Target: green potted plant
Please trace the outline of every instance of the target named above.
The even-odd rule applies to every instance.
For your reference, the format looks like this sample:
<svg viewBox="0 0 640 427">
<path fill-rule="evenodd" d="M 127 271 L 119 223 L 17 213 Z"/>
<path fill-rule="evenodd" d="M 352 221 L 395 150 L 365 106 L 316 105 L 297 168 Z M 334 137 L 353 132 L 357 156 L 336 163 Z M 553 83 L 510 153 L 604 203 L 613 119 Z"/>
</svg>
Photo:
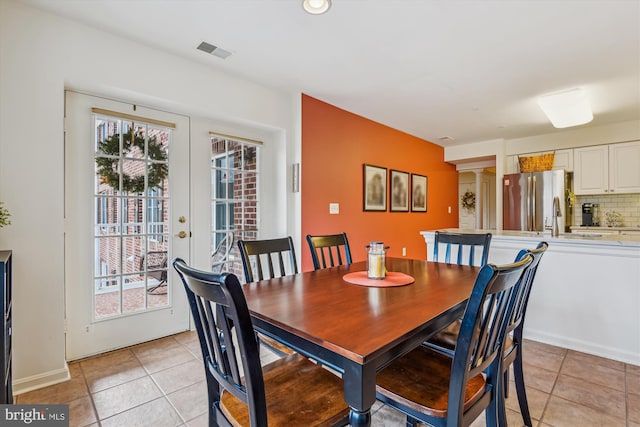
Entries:
<svg viewBox="0 0 640 427">
<path fill-rule="evenodd" d="M 0 202 L 0 228 L 10 225 L 11 223 L 9 219 L 11 215 L 8 210 L 5 207 L 1 206 L 5 203 L 4 202 Z"/>
</svg>

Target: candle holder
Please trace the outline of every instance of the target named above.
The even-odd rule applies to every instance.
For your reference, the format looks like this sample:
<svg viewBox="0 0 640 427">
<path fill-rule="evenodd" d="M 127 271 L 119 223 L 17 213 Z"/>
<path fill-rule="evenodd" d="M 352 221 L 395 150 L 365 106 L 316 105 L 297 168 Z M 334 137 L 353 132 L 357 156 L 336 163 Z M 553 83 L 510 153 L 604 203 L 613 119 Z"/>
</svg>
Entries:
<svg viewBox="0 0 640 427">
<path fill-rule="evenodd" d="M 367 275 L 369 279 L 373 279 L 380 280 L 385 278 L 387 270 L 386 269 L 386 251 L 390 246 L 384 246 L 383 242 L 372 242 L 365 247 L 368 249 L 367 266 Z"/>
</svg>

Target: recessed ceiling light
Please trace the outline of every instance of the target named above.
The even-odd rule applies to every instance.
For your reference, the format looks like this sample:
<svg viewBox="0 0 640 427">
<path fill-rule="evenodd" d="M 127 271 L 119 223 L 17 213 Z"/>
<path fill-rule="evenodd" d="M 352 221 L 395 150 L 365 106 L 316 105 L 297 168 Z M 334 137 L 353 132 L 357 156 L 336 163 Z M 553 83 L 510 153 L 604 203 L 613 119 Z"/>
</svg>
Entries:
<svg viewBox="0 0 640 427">
<path fill-rule="evenodd" d="M 552 94 L 544 95 L 538 98 L 538 103 L 540 107 L 550 120 L 554 127 L 559 128 L 563 128 L 585 124 L 593 121 L 593 115 L 584 90 L 577 88 Z"/>
<path fill-rule="evenodd" d="M 331 6 L 331 0 L 303 0 L 302 4 L 305 11 L 311 14 L 317 15 L 322 14 L 327 12 Z"/>
</svg>

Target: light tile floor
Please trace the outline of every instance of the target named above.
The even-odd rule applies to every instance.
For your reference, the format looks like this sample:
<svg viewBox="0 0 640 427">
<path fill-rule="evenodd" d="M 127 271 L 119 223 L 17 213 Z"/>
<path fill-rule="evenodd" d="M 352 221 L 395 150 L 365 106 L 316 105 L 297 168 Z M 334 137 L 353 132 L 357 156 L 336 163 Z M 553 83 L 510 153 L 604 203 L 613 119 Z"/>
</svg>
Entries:
<svg viewBox="0 0 640 427">
<path fill-rule="evenodd" d="M 195 331 L 180 334 L 75 362 L 70 364 L 71 380 L 63 383 L 16 396 L 15 403 L 68 403 L 70 407 L 70 426 L 207 426 L 207 395 L 200 350 Z M 527 340 L 524 347 L 525 373 L 530 409 L 536 427 L 573 426 L 640 427 L 640 367 Z M 404 415 L 377 402 L 373 409 L 373 427 L 401 427 L 405 425 Z M 510 397 L 507 401 L 508 426 L 521 426 L 522 422 L 512 381 Z M 273 360 L 276 356 L 264 349 L 263 362 Z M 473 427 L 483 427 L 485 423 L 483 416 L 474 422 Z"/>
</svg>

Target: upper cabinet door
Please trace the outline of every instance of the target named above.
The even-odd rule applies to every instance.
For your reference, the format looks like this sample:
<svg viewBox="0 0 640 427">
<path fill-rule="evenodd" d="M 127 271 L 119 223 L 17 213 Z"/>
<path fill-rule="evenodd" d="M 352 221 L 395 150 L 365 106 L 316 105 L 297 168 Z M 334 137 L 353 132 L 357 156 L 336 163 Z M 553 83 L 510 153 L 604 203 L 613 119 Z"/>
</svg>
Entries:
<svg viewBox="0 0 640 427">
<path fill-rule="evenodd" d="M 609 189 L 608 181 L 609 181 L 608 171 L 609 167 L 608 157 L 609 153 L 608 146 L 597 146 L 578 148 L 574 149 L 574 193 L 577 195 L 600 194 L 608 193 Z"/>
<path fill-rule="evenodd" d="M 640 141 L 634 141 L 632 142 L 615 144 L 609 145 L 609 192 L 620 193 L 640 193 Z"/>
<path fill-rule="evenodd" d="M 553 170 L 565 170 L 569 172 L 574 171 L 574 160 L 573 156 L 574 154 L 572 149 L 565 149 L 561 150 L 556 150 L 554 154 L 554 159 Z"/>
</svg>

